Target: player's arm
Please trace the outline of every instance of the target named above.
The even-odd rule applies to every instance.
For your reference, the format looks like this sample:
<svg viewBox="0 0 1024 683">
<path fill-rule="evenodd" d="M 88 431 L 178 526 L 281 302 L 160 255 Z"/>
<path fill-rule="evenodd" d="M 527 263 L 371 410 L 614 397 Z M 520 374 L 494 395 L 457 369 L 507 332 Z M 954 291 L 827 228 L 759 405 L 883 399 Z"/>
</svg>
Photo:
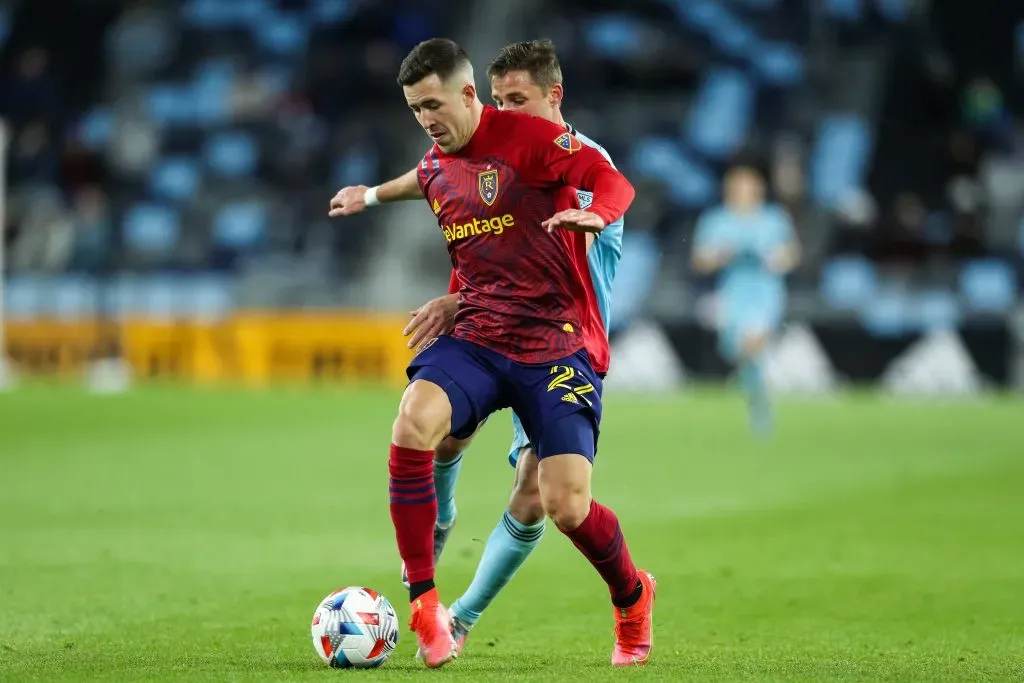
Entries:
<svg viewBox="0 0 1024 683">
<path fill-rule="evenodd" d="M 732 258 L 732 253 L 724 248 L 718 247 L 706 247 L 702 248 L 694 248 L 693 265 L 695 271 L 701 274 L 710 274 L 715 272 L 728 265 Z"/>
<path fill-rule="evenodd" d="M 543 186 L 567 185 L 594 193 L 594 201 L 586 210 L 572 209 L 560 212 L 543 223 L 547 229 L 561 228 L 579 231 L 599 233 L 610 223 L 622 217 L 635 197 L 635 190 L 629 181 L 605 159 L 599 151 L 582 143 L 557 124 L 534 117 L 523 117 L 522 121 L 524 149 L 531 175 L 528 179 Z"/>
<path fill-rule="evenodd" d="M 362 185 L 343 188 L 331 199 L 329 217 L 349 216 L 360 213 L 366 209 L 382 203 L 422 199 L 423 196 L 419 186 L 416 168 L 402 175 L 374 187 Z"/>
<path fill-rule="evenodd" d="M 700 274 L 711 274 L 726 266 L 732 259 L 734 254 L 732 249 L 722 240 L 718 238 L 718 219 L 707 213 L 703 213 L 698 221 L 694 237 L 693 262 L 693 269 Z"/>
<path fill-rule="evenodd" d="M 799 263 L 801 254 L 800 248 L 791 219 L 787 213 L 780 211 L 779 224 L 780 241 L 768 253 L 766 259 L 767 266 L 774 272 L 782 275 L 790 273 Z"/>
<path fill-rule="evenodd" d="M 408 348 L 417 348 L 424 342 L 437 336 L 451 332 L 454 326 L 455 316 L 460 306 L 460 284 L 456 273 L 453 268 L 450 279 L 448 294 L 433 299 L 411 313 L 412 318 L 403 331 L 403 336 L 412 336 L 408 343 Z"/>
<path fill-rule="evenodd" d="M 800 259 L 800 251 L 799 246 L 795 243 L 790 243 L 779 246 L 772 250 L 768 257 L 768 266 L 775 272 L 781 274 L 786 274 L 793 270 L 799 263 Z"/>
</svg>

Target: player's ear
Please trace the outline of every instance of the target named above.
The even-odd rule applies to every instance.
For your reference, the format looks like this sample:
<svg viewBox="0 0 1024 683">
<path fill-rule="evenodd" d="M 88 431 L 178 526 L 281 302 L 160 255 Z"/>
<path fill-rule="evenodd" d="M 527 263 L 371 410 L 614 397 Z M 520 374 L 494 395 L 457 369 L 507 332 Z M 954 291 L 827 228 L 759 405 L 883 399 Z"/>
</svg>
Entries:
<svg viewBox="0 0 1024 683">
<path fill-rule="evenodd" d="M 474 85 L 468 83 L 463 86 L 462 93 L 463 106 L 469 107 L 476 98 L 476 90 Z"/>
<path fill-rule="evenodd" d="M 559 106 L 562 102 L 564 94 L 563 84 L 557 83 L 550 86 L 548 90 L 547 97 L 550 106 L 554 107 Z"/>
</svg>

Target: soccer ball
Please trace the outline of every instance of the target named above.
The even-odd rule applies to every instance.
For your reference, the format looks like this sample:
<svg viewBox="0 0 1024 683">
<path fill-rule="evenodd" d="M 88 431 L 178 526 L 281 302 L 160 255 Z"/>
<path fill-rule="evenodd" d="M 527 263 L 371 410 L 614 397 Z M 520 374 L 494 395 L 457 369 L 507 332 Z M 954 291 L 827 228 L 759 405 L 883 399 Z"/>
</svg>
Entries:
<svg viewBox="0 0 1024 683">
<path fill-rule="evenodd" d="M 397 645 L 399 634 L 399 624 L 394 608 L 384 596 L 371 589 L 362 587 L 348 587 L 330 593 L 318 606 L 313 616 L 311 630 L 313 645 L 320 658 L 331 668 L 374 668 L 384 663 Z"/>
</svg>

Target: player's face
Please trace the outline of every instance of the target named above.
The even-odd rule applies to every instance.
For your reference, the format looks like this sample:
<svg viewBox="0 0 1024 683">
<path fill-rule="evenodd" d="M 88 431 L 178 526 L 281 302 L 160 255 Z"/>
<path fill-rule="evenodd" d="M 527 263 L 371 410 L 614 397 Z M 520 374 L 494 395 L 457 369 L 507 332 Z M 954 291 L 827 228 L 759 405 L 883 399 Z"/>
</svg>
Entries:
<svg viewBox="0 0 1024 683">
<path fill-rule="evenodd" d="M 445 152 L 453 152 L 464 146 L 473 132 L 471 103 L 476 97 L 473 86 L 455 81 L 445 84 L 435 73 L 413 85 L 403 87 L 407 103 L 421 126 L 432 140 Z"/>
<path fill-rule="evenodd" d="M 743 209 L 749 209 L 763 202 L 765 193 L 764 182 L 758 173 L 750 169 L 740 168 L 730 172 L 725 179 L 725 198 L 728 205 Z"/>
<path fill-rule="evenodd" d="M 503 76 L 491 78 L 492 98 L 498 108 L 504 110 L 519 111 L 546 119 L 557 123 L 560 119 L 557 113 L 562 99 L 563 92 L 561 84 L 555 84 L 546 91 L 534 82 L 528 71 L 510 71 Z"/>
</svg>

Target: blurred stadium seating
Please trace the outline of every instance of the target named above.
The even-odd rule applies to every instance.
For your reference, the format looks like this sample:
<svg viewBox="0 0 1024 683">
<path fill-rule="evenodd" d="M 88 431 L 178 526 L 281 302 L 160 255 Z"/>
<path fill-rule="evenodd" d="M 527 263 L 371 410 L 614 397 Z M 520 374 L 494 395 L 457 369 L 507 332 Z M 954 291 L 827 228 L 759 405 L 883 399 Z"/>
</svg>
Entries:
<svg viewBox="0 0 1024 683">
<path fill-rule="evenodd" d="M 1018 154 L 1024 50 L 1024 15 L 1010 3 L 996 3 L 983 13 L 912 0 L 830 0 L 809 6 L 796 0 L 567 0 L 556 7 L 526 1 L 513 10 L 496 1 L 236 0 L 71 1 L 67 20 L 55 29 L 42 2 L 0 1 L 4 117 L 13 125 L 7 208 L 7 315 L 20 319 L 124 313 L 193 316 L 250 308 L 370 306 L 401 311 L 444 284 L 448 262 L 424 206 L 383 209 L 335 224 L 326 219 L 327 200 L 343 184 L 375 182 L 414 164 L 425 145 L 393 82 L 398 63 L 415 42 L 442 32 L 463 41 L 480 68 L 501 43 L 526 36 L 551 36 L 559 46 L 566 77 L 566 117 L 606 147 L 642 191 L 627 223 L 627 256 L 619 272 L 625 291 L 617 332 L 638 316 L 690 325 L 704 284 L 688 271 L 690 238 L 697 213 L 718 200 L 720 172 L 740 152 L 765 159 L 774 194 L 794 215 L 807 258 L 793 278 L 793 320 L 862 322 L 872 334 L 930 330 L 1011 313 L 1019 305 L 1024 261 L 1024 166 Z M 1005 41 L 1006 58 L 984 49 L 984 41 Z"/>
</svg>

